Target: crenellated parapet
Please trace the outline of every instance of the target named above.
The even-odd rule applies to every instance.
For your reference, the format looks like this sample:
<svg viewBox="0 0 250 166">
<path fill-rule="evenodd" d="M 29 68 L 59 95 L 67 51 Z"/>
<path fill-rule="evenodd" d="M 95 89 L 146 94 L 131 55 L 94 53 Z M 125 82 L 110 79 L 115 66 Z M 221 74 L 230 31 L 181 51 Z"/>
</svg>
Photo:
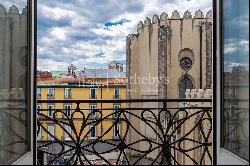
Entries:
<svg viewBox="0 0 250 166">
<path fill-rule="evenodd" d="M 180 19 L 180 15 L 178 11 L 176 10 L 175 9 L 172 13 L 171 19 Z"/>
<path fill-rule="evenodd" d="M 17 6 L 13 5 L 8 9 L 6 9 L 1 3 L 0 5 L 0 17 L 5 17 L 19 15 L 27 15 L 27 7 L 26 7 L 21 10 L 19 10 Z"/>
<path fill-rule="evenodd" d="M 192 15 L 190 11 L 187 10 L 184 14 L 183 19 L 192 19 Z"/>
<path fill-rule="evenodd" d="M 212 22 L 212 10 L 210 10 L 207 12 L 205 18 L 203 12 L 199 9 L 194 13 L 194 17 L 191 12 L 187 10 L 183 15 L 182 17 L 181 17 L 179 12 L 176 10 L 173 11 L 170 17 L 169 17 L 167 13 L 164 12 L 159 16 L 155 14 L 153 15 L 152 19 L 148 17 L 143 21 L 139 21 L 138 25 L 137 26 L 137 32 L 140 33 L 143 28 L 149 26 L 150 26 L 153 24 L 158 24 L 158 26 L 160 26 L 167 23 L 168 22 L 175 21 L 175 20 L 183 22 L 186 20 L 193 20 L 193 23 L 196 19 L 203 20 L 203 22 Z"/>
</svg>

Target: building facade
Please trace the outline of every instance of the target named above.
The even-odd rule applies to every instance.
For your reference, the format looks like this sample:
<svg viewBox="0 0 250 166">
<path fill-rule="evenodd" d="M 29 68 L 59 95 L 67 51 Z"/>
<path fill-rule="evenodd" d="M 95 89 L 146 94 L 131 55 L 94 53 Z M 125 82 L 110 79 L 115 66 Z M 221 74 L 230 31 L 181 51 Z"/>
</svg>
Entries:
<svg viewBox="0 0 250 166">
<path fill-rule="evenodd" d="M 165 13 L 160 14 L 160 18 L 155 14 L 152 19 L 147 18 L 144 22 L 140 21 L 137 27 L 137 34 L 132 34 L 127 37 L 127 70 L 130 81 L 127 88 L 137 92 L 135 93 L 128 93 L 128 98 L 141 98 L 145 97 L 164 98 L 185 98 L 185 89 L 202 89 L 211 88 L 212 78 L 212 10 L 208 11 L 205 17 L 201 10 L 197 10 L 193 18 L 190 11 L 186 11 L 182 18 L 178 11 L 173 11 L 171 18 Z M 141 78 L 141 82 L 137 81 Z"/>
<path fill-rule="evenodd" d="M 116 103 L 115 100 L 126 99 L 126 86 L 123 82 L 125 78 L 120 77 L 114 78 L 114 75 L 111 75 L 108 70 L 104 70 L 105 73 L 110 75 L 111 78 L 103 78 L 99 75 L 95 75 L 89 74 L 87 78 L 80 77 L 76 78 L 75 72 L 71 72 L 74 70 L 70 70 L 67 76 L 61 78 L 49 79 L 47 81 L 39 78 L 40 81 L 37 86 L 37 100 L 46 100 L 46 103 L 41 103 L 37 104 L 38 118 L 39 123 L 38 128 L 39 128 L 38 137 L 38 146 L 45 144 L 46 142 L 59 140 L 66 143 L 64 151 L 70 151 L 62 155 L 64 157 L 60 160 L 66 161 L 73 156 L 74 150 L 70 149 L 71 145 L 74 145 L 74 141 L 78 139 L 85 140 L 81 143 L 84 145 L 89 143 L 99 138 L 102 140 L 113 142 L 115 144 L 119 144 L 119 136 L 123 136 L 126 125 L 120 121 L 116 123 L 116 114 L 113 112 L 122 108 L 126 108 L 126 104 L 122 103 Z M 62 147 L 58 144 L 51 144 L 46 147 L 50 153 L 58 153 Z M 104 145 L 99 143 L 95 145 L 96 150 L 100 152 L 109 149 L 111 145 Z M 113 152 L 108 155 L 106 154 L 110 161 L 114 160 L 115 161 L 117 157 L 116 152 Z M 93 162 L 99 162 L 98 157 L 93 154 L 89 153 L 89 160 L 93 160 Z M 103 100 L 114 100 L 114 103 L 108 103 L 92 102 L 90 101 Z M 75 102 L 77 100 L 89 100 L 89 103 L 83 103 L 79 105 Z M 53 103 L 53 100 L 63 100 L 63 103 Z M 104 118 L 101 123 L 98 123 L 98 119 Z M 54 122 L 57 120 L 63 124 Z M 49 160 L 50 156 L 46 156 L 47 160 Z M 80 110 L 76 111 L 79 106 Z M 55 110 L 62 110 L 58 112 Z"/>
<path fill-rule="evenodd" d="M 196 11 L 193 18 L 191 12 L 186 11 L 182 18 L 176 9 L 169 18 L 166 13 L 162 13 L 159 18 L 156 14 L 151 18 L 146 18 L 145 22 L 139 21 L 137 28 L 137 34 L 132 34 L 127 37 L 127 71 L 128 75 L 127 94 L 127 99 L 134 99 L 138 98 L 147 99 L 186 99 L 186 89 L 212 89 L 212 10 L 208 11 L 205 16 L 201 10 Z M 132 118 L 133 125 L 140 126 L 140 132 L 152 140 L 159 141 L 159 136 L 155 135 L 152 128 L 142 122 Z M 156 108 L 162 107 L 157 103 L 153 103 L 145 105 L 144 103 L 138 103 L 127 107 Z M 188 157 L 178 152 L 175 153 L 179 163 L 185 164 L 190 163 L 194 164 L 194 161 L 188 161 Z M 156 150 L 146 156 L 144 163 L 148 160 L 152 160 L 158 156 L 161 152 Z M 143 138 L 132 131 L 128 141 L 134 142 Z M 177 134 L 175 139 L 180 138 L 185 135 L 182 128 Z M 134 146 L 135 149 L 145 149 L 145 145 L 139 143 Z M 162 115 L 162 123 L 168 123 L 168 115 Z M 178 106 L 178 103 L 167 103 L 166 106 L 170 108 Z M 200 158 L 195 157 L 198 160 L 207 160 L 207 155 L 204 159 L 200 154 Z M 138 116 L 142 115 L 140 111 L 133 112 Z M 134 156 L 138 155 L 136 151 L 130 151 Z M 196 120 L 191 127 L 189 128 L 195 128 Z M 154 118 L 153 116 L 147 115 L 148 118 Z M 177 110 L 170 110 L 174 114 Z M 190 109 L 189 114 L 194 114 Z M 156 115 L 158 110 L 154 110 Z M 159 130 L 155 125 L 155 130 Z M 190 147 L 195 147 L 195 145 L 190 145 Z M 191 120 L 196 119 L 192 116 Z M 192 137 L 194 140 L 199 138 Z M 206 161 L 201 162 L 207 163 Z"/>
</svg>

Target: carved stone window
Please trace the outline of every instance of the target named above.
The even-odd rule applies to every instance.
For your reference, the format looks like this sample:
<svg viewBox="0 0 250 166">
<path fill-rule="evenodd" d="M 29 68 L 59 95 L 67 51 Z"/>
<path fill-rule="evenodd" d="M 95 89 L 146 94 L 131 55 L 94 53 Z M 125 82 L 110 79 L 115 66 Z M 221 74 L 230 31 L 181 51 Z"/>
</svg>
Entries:
<svg viewBox="0 0 250 166">
<path fill-rule="evenodd" d="M 186 57 L 182 58 L 180 61 L 180 65 L 183 70 L 189 70 L 192 66 L 192 60 L 190 58 Z"/>
<path fill-rule="evenodd" d="M 187 77 L 186 76 L 180 81 L 179 88 L 179 98 L 185 98 L 186 89 L 193 89 L 193 84 L 191 80 Z"/>
</svg>

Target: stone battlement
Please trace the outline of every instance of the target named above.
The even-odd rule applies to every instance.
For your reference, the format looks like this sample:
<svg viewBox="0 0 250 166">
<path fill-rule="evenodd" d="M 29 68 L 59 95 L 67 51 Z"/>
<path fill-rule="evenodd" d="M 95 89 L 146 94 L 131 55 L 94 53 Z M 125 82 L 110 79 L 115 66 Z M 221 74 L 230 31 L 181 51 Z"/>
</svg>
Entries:
<svg viewBox="0 0 250 166">
<path fill-rule="evenodd" d="M 27 15 L 27 5 L 26 7 L 22 9 L 21 14 L 18 8 L 14 5 L 12 5 L 9 9 L 9 10 L 5 8 L 1 3 L 0 6 L 0 17 L 6 16 L 21 15 Z"/>
<path fill-rule="evenodd" d="M 140 33 L 140 30 L 144 28 L 145 27 L 149 26 L 153 24 L 157 24 L 160 26 L 165 24 L 172 24 L 169 22 L 176 20 L 180 21 L 191 20 L 197 20 L 202 19 L 205 21 L 211 22 L 212 20 L 212 10 L 209 10 L 206 14 L 206 16 L 204 16 L 203 12 L 200 10 L 196 11 L 193 18 L 191 12 L 187 10 L 184 14 L 182 18 L 177 10 L 175 10 L 171 13 L 173 14 L 169 17 L 167 13 L 163 12 L 160 16 L 160 18 L 158 15 L 154 14 L 151 20 L 148 16 L 144 21 L 140 21 L 137 26 L 137 32 Z"/>
</svg>

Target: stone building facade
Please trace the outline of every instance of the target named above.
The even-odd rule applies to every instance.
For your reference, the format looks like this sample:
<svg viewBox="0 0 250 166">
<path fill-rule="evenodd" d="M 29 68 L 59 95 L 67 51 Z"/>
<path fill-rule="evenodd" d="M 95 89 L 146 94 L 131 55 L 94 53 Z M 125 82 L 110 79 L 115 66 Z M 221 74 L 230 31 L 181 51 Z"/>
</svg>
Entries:
<svg viewBox="0 0 250 166">
<path fill-rule="evenodd" d="M 155 14 L 152 19 L 146 18 L 145 22 L 140 21 L 137 27 L 137 34 L 130 34 L 127 38 L 127 70 L 129 82 L 128 88 L 132 93 L 128 93 L 128 98 L 143 98 L 143 96 L 147 98 L 179 98 L 179 96 L 185 96 L 185 91 L 180 94 L 179 86 L 184 78 L 188 78 L 188 82 L 192 83 L 191 88 L 185 88 L 188 89 L 202 89 L 211 88 L 212 77 L 212 10 L 208 11 L 205 17 L 201 10 L 197 10 L 193 18 L 190 11 L 185 12 L 184 16 L 181 18 L 179 12 L 175 10 L 170 18 L 166 13 L 161 13 L 160 18 Z M 156 83 L 156 78 L 158 78 L 158 83 Z M 137 81 L 141 78 L 141 82 Z"/>
<path fill-rule="evenodd" d="M 27 60 L 25 60 L 27 53 L 27 38 L 28 40 L 27 33 L 27 8 L 23 8 L 21 12 L 19 10 L 16 6 L 12 5 L 8 11 L 6 9 L 3 5 L 0 4 L 0 61 L 0 70 L 1 68 L 0 77 L 0 88 L 5 89 L 9 89 L 11 84 L 11 88 L 24 88 L 25 85 L 19 85 L 21 81 L 20 80 L 24 79 L 25 75 L 26 69 L 24 68 L 25 64 L 22 64 Z"/>
<path fill-rule="evenodd" d="M 212 89 L 212 10 L 208 11 L 205 16 L 201 10 L 196 11 L 193 18 L 191 12 L 187 11 L 184 14 L 182 18 L 178 11 L 174 10 L 169 18 L 167 13 L 162 13 L 159 18 L 157 15 L 153 15 L 152 19 L 148 18 L 143 22 L 139 21 L 137 28 L 137 34 L 131 34 L 127 36 L 126 50 L 127 62 L 127 75 L 128 79 L 127 90 L 127 99 L 170 99 L 185 98 L 187 89 Z M 154 141 L 159 141 L 151 126 L 146 125 L 138 119 L 130 118 L 130 120 L 144 136 Z M 135 108 L 162 108 L 161 104 L 155 103 L 138 103 L 129 105 L 126 107 Z M 128 140 L 131 142 L 135 142 L 141 139 L 141 136 L 137 135 L 135 131 L 131 131 Z M 144 144 L 139 142 L 133 146 L 133 148 L 142 150 L 146 148 Z M 155 151 L 147 155 L 146 158 L 154 159 L 159 153 L 156 149 Z M 177 107 L 176 103 L 172 104 L 167 103 L 167 107 Z M 137 110 L 132 112 L 140 117 L 141 113 Z M 128 152 L 133 156 L 139 155 L 134 151 Z M 155 118 L 148 114 L 147 116 L 149 119 Z M 153 110 L 156 115 L 158 110 Z M 164 123 L 164 116 L 162 122 Z"/>
</svg>

